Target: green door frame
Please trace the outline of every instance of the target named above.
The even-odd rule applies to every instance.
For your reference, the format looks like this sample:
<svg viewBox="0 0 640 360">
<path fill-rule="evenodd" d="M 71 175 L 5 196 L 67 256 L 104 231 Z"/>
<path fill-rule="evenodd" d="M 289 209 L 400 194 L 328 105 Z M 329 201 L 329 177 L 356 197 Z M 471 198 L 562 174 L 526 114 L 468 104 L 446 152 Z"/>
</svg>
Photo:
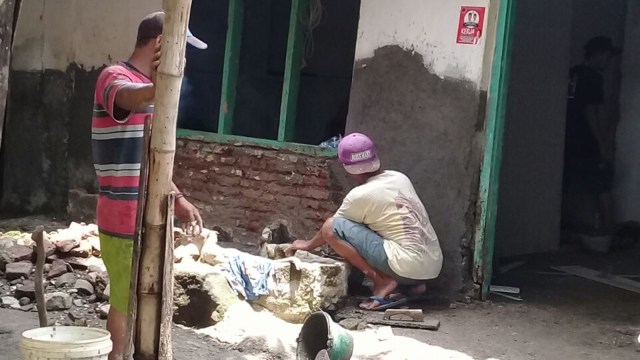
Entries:
<svg viewBox="0 0 640 360">
<path fill-rule="evenodd" d="M 487 298 L 491 281 L 495 239 L 496 220 L 498 203 L 500 172 L 502 158 L 503 140 L 507 103 L 509 78 L 515 18 L 515 8 L 517 0 L 499 0 L 495 47 L 493 60 L 488 98 L 484 153 L 480 177 L 480 185 L 478 198 L 479 218 L 477 224 L 475 237 L 473 278 L 476 283 L 481 285 L 481 296 L 483 300 Z"/>
</svg>

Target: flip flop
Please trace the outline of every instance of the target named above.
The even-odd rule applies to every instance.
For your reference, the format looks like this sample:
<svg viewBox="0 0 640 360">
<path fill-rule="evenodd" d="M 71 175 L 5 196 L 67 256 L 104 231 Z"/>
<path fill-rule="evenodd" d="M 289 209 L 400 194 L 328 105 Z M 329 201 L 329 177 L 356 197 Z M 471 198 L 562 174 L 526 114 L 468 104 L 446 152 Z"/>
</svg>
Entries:
<svg viewBox="0 0 640 360">
<path fill-rule="evenodd" d="M 391 300 L 389 299 L 376 296 L 371 296 L 373 297 L 369 297 L 369 300 L 378 302 L 379 304 L 378 306 L 370 309 L 364 309 L 362 310 L 379 311 L 384 310 L 396 307 L 400 305 L 404 304 L 409 300 L 406 298 L 402 298 L 395 300 Z"/>
</svg>

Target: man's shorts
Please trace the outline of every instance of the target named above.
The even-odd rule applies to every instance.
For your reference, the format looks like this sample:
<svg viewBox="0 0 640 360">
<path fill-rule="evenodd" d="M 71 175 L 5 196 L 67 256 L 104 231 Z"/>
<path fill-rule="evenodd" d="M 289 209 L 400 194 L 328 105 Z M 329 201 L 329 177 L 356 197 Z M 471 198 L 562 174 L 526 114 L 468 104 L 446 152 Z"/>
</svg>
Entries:
<svg viewBox="0 0 640 360">
<path fill-rule="evenodd" d="M 405 278 L 394 273 L 390 267 L 388 261 L 388 257 L 384 248 L 385 239 L 365 225 L 348 220 L 344 218 L 336 217 L 333 220 L 333 230 L 337 237 L 354 247 L 359 254 L 373 267 L 394 278 L 399 284 L 406 285 L 413 285 L 421 283 L 421 281 L 412 279 Z"/>
<path fill-rule="evenodd" d="M 131 276 L 133 249 L 133 240 L 129 239 L 112 236 L 100 233 L 101 254 L 109 276 L 110 282 L 110 305 L 122 314 L 127 314 L 128 310 Z"/>
</svg>

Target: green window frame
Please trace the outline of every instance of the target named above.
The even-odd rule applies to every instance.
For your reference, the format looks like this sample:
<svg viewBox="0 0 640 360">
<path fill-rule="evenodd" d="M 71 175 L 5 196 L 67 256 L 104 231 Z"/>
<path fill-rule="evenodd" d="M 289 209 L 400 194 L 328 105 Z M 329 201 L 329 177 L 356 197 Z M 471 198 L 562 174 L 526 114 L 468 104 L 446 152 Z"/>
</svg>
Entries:
<svg viewBox="0 0 640 360">
<path fill-rule="evenodd" d="M 292 0 L 289 21 L 289 29 L 287 45 L 277 140 L 262 139 L 238 136 L 232 134 L 240 60 L 244 13 L 244 0 L 229 0 L 228 15 L 228 25 L 226 39 L 218 127 L 218 133 L 212 133 L 182 129 L 178 129 L 177 137 L 196 140 L 234 144 L 242 143 L 277 149 L 284 149 L 322 156 L 333 156 L 337 153 L 335 149 L 325 149 L 317 146 L 292 143 L 294 134 L 301 72 L 303 60 L 305 41 L 304 15 L 309 11 L 309 0 Z"/>
</svg>

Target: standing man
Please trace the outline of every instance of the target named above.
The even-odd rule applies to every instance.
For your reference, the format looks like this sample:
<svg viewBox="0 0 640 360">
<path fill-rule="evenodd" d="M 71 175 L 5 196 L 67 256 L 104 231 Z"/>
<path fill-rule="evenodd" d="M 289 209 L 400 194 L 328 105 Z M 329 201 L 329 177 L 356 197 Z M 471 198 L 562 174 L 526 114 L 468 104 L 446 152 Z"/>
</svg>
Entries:
<svg viewBox="0 0 640 360">
<path fill-rule="evenodd" d="M 327 243 L 339 255 L 364 273 L 373 283 L 373 294 L 368 301 L 359 304 L 361 308 L 369 310 L 382 310 L 406 302 L 406 298 L 390 296 L 400 284 L 409 286 L 409 293 L 414 296 L 421 295 L 426 292 L 425 281 L 436 278 L 441 271 L 443 258 L 438 239 L 425 208 L 418 196 L 410 180 L 403 173 L 382 170 L 374 143 L 366 135 L 355 133 L 343 138 L 338 147 L 338 155 L 345 169 L 359 185 L 349 192 L 335 216 L 327 220 L 320 231 L 310 240 L 296 240 L 287 251 L 289 255 L 298 250 L 310 251 Z"/>
<path fill-rule="evenodd" d="M 615 122 L 608 118 L 603 106 L 605 101 L 603 72 L 607 69 L 613 56 L 621 53 L 621 49 L 614 47 L 611 38 L 601 36 L 591 39 L 585 46 L 585 60 L 583 64 L 573 67 L 570 72 L 565 145 L 565 163 L 564 167 L 565 181 L 564 192 L 578 185 L 582 185 L 588 193 L 596 196 L 598 201 L 598 207 L 594 226 L 596 230 L 603 229 L 610 231 L 614 224 L 612 193 L 613 169 L 615 134 Z"/>
<path fill-rule="evenodd" d="M 98 78 L 95 93 L 92 126 L 92 136 L 93 158 L 100 189 L 97 211 L 97 220 L 99 228 L 102 256 L 110 278 L 110 299 L 111 307 L 108 317 L 107 328 L 111 333 L 114 351 L 108 356 L 110 360 L 121 360 L 125 349 L 133 244 L 139 195 L 138 191 L 143 150 L 143 134 L 145 119 L 153 113 L 156 75 L 160 57 L 160 47 L 164 16 L 164 12 L 156 12 L 145 17 L 139 26 L 135 48 L 129 60 L 105 68 Z M 202 228 L 202 220 L 198 210 L 179 192 L 173 183 L 172 190 L 176 192 L 175 212 L 187 232 Z M 198 48 L 206 48 L 206 44 L 194 37 L 188 32 L 187 42 Z"/>
</svg>

